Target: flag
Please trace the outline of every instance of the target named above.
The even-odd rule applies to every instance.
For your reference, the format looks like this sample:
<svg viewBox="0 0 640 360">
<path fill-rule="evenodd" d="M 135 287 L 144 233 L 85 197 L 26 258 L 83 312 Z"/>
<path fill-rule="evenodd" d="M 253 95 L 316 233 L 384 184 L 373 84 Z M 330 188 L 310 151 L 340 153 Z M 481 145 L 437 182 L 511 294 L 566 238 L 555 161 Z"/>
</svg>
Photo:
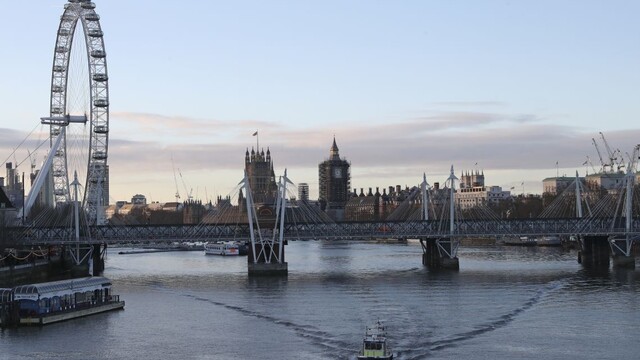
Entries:
<svg viewBox="0 0 640 360">
<path fill-rule="evenodd" d="M 586 161 L 581 165 L 587 165 L 588 163 L 588 161 Z"/>
<path fill-rule="evenodd" d="M 556 167 L 558 165 L 558 161 L 556 161 Z"/>
<path fill-rule="evenodd" d="M 516 187 L 511 187 L 510 190 L 514 190 L 515 188 Z"/>
<path fill-rule="evenodd" d="M 522 182 L 521 185 L 524 185 L 524 182 Z"/>
<path fill-rule="evenodd" d="M 478 164 L 476 161 L 475 165 L 477 166 Z"/>
<path fill-rule="evenodd" d="M 257 136 L 258 135 L 258 131 L 257 131 L 253 133 L 252 136 Z"/>
</svg>

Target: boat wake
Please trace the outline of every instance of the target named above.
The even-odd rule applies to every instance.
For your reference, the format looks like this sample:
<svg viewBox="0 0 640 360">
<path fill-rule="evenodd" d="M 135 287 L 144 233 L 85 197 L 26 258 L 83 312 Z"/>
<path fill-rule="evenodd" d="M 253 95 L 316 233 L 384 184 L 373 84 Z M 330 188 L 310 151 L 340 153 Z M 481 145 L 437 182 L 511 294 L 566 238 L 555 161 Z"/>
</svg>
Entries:
<svg viewBox="0 0 640 360">
<path fill-rule="evenodd" d="M 540 302 L 543 298 L 567 285 L 567 281 L 558 280 L 548 283 L 536 291 L 536 293 L 519 307 L 487 323 L 481 324 L 477 326 L 473 330 L 452 335 L 446 338 L 438 340 L 414 343 L 416 350 L 410 350 L 398 351 L 399 358 L 410 360 L 427 358 L 430 353 L 448 348 L 457 346 L 458 343 L 470 340 L 489 332 L 505 327 L 516 319 L 520 315 L 533 307 Z"/>
<path fill-rule="evenodd" d="M 247 316 L 271 322 L 284 327 L 293 332 L 297 335 L 311 342 L 312 344 L 330 351 L 334 354 L 340 355 L 340 358 L 347 357 L 353 353 L 353 344 L 341 340 L 333 336 L 329 332 L 322 331 L 311 325 L 302 325 L 286 320 L 281 319 L 239 306 L 227 304 L 222 302 L 199 296 L 188 294 L 183 295 L 189 297 L 195 300 L 205 302 L 231 310 Z"/>
</svg>

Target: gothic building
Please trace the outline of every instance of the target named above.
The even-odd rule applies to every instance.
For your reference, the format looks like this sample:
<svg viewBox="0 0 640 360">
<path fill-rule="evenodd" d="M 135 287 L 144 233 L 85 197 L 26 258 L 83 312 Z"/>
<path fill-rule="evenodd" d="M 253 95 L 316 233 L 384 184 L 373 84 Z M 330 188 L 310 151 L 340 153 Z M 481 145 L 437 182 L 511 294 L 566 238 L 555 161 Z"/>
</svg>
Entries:
<svg viewBox="0 0 640 360">
<path fill-rule="evenodd" d="M 483 187 L 485 186 L 485 180 L 483 171 L 479 172 L 477 170 L 470 172 L 466 172 L 461 173 L 460 180 L 460 188 L 464 188 Z"/>
<path fill-rule="evenodd" d="M 277 186 L 270 151 L 268 148 L 266 154 L 263 150 L 257 153 L 252 147 L 251 154 L 247 148 L 245 156 L 245 169 L 252 192 L 254 204 L 270 205 L 275 203 L 277 196 Z"/>
<path fill-rule="evenodd" d="M 329 158 L 319 164 L 319 195 L 318 199 L 323 210 L 326 211 L 329 216 L 335 220 L 344 220 L 344 209 L 350 195 L 350 163 L 344 159 L 340 158 L 338 148 L 334 137 L 332 147 L 331 145 Z"/>
<path fill-rule="evenodd" d="M 456 192 L 456 202 L 461 209 L 465 210 L 480 206 L 486 206 L 490 204 L 497 204 L 511 198 L 510 191 L 503 191 L 500 186 L 485 186 L 485 180 L 484 173 L 476 170 L 471 172 L 462 173 L 460 179 L 460 188 Z"/>
</svg>

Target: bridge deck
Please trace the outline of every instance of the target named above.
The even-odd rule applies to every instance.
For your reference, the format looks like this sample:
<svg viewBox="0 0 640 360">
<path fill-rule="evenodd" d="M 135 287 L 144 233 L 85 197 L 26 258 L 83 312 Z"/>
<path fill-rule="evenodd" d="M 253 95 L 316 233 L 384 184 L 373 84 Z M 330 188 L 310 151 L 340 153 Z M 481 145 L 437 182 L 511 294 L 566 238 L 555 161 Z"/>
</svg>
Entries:
<svg viewBox="0 0 640 360">
<path fill-rule="evenodd" d="M 640 219 L 633 219 L 632 230 L 627 233 L 624 226 L 624 219 L 604 218 L 589 219 L 525 219 L 492 221 L 484 220 L 465 220 L 456 222 L 453 232 L 443 227 L 442 222 L 432 221 L 396 222 L 392 221 L 325 223 L 313 224 L 309 223 L 285 224 L 285 238 L 303 240 L 318 239 L 337 240 L 417 238 L 470 237 L 495 237 L 600 235 L 631 236 L 636 237 L 640 235 Z M 82 243 L 107 243 L 184 242 L 227 240 L 249 240 L 249 224 L 198 224 L 196 225 L 144 225 L 122 226 L 97 226 L 89 228 L 89 233 L 82 236 Z M 54 244 L 75 243 L 72 229 L 59 227 L 41 228 L 14 227 L 6 229 L 5 244 Z M 271 236 L 272 229 L 263 230 L 265 236 Z"/>
</svg>

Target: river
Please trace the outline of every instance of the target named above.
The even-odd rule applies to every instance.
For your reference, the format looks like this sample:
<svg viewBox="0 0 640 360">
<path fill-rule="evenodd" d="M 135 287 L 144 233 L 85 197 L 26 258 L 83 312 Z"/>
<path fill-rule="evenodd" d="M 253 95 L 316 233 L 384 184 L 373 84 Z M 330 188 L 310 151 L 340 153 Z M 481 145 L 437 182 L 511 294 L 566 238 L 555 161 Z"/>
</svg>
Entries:
<svg viewBox="0 0 640 360">
<path fill-rule="evenodd" d="M 0 359 L 355 359 L 366 325 L 381 319 L 388 328 L 389 343 L 398 359 L 636 359 L 640 351 L 638 332 L 640 328 L 640 270 L 585 271 L 576 261 L 576 253 L 556 248 L 470 247 L 460 248 L 460 272 L 429 272 L 421 265 L 421 249 L 419 243 L 387 244 L 353 242 L 293 241 L 286 248 L 289 274 L 287 278 L 247 278 L 245 257 L 206 256 L 201 252 L 173 252 L 120 255 L 117 249 L 109 249 L 104 276 L 112 280 L 116 294 L 127 302 L 124 310 L 42 327 L 7 329 L 0 331 Z"/>
</svg>

